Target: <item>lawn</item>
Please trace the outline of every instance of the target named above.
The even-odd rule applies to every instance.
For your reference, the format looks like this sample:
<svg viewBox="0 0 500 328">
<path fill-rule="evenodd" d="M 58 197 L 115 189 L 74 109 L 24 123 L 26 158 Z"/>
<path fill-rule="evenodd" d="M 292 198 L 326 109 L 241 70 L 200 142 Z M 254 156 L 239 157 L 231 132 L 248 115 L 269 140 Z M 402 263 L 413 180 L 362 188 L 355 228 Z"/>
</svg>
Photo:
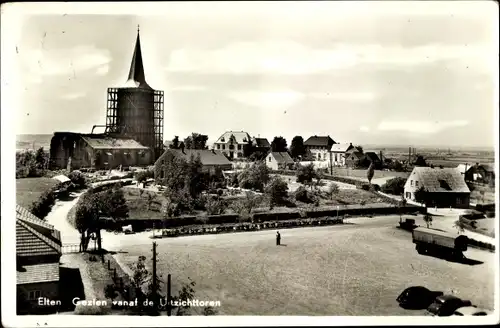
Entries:
<svg viewBox="0 0 500 328">
<path fill-rule="evenodd" d="M 466 251 L 466 256 L 485 262 L 475 266 L 454 263 L 432 257 L 417 254 L 411 240 L 411 235 L 394 227 L 399 219 L 399 215 L 370 219 L 351 219 L 351 224 L 331 227 L 291 229 L 282 231 L 282 247 L 276 247 L 274 241 L 275 231 L 264 231 L 216 235 L 197 236 L 158 240 L 159 274 L 172 274 L 172 290 L 174 295 L 189 276 L 195 283 L 196 299 L 220 301 L 219 314 L 232 315 L 422 315 L 424 311 L 411 311 L 400 309 L 395 299 L 404 288 L 413 285 L 421 285 L 448 293 L 452 291 L 480 306 L 492 309 L 494 302 L 494 268 L 495 254 L 473 250 Z M 125 241 L 118 246 L 122 250 L 117 255 L 122 263 L 133 263 L 140 254 L 150 258 L 151 242 L 143 243 L 130 239 L 130 245 Z M 200 309 L 194 309 L 194 314 L 199 313 Z"/>
<path fill-rule="evenodd" d="M 486 218 L 482 219 L 476 220 L 477 224 L 477 229 L 473 230 L 472 231 L 486 235 L 494 238 L 496 229 L 498 229 L 498 223 L 497 223 L 495 218 Z"/>
<path fill-rule="evenodd" d="M 361 178 L 366 179 L 367 175 L 367 169 L 355 169 L 340 167 L 333 167 L 333 176 L 346 177 L 350 177 Z M 383 178 L 388 177 L 399 177 L 408 178 L 411 172 L 403 172 L 387 171 L 375 170 L 373 179 Z"/>
<path fill-rule="evenodd" d="M 16 203 L 21 206 L 29 209 L 34 201 L 37 201 L 43 192 L 49 190 L 55 186 L 59 183 L 57 180 L 43 177 L 37 178 L 28 178 L 16 179 Z"/>
</svg>

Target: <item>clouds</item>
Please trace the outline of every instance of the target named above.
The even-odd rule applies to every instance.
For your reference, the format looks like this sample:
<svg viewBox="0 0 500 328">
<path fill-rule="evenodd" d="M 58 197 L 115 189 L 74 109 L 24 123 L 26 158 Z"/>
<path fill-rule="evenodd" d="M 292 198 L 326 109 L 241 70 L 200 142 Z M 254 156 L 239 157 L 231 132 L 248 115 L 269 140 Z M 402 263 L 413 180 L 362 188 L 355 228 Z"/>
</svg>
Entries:
<svg viewBox="0 0 500 328">
<path fill-rule="evenodd" d="M 22 53 L 21 64 L 25 66 L 28 74 L 28 80 L 32 82 L 40 82 L 45 77 L 66 75 L 71 76 L 87 71 L 94 70 L 94 74 L 102 76 L 107 74 L 109 70 L 109 65 L 112 59 L 109 51 L 105 49 L 98 49 L 93 46 L 87 45 L 81 45 L 70 49 L 62 48 L 34 49 L 30 51 L 26 51 Z"/>
<path fill-rule="evenodd" d="M 409 133 L 425 135 L 431 134 L 435 134 L 450 128 L 459 127 L 463 127 L 468 126 L 469 122 L 465 120 L 454 120 L 452 121 L 439 122 L 423 121 L 385 121 L 381 122 L 378 126 L 378 130 L 388 132 L 394 131 L 401 132 L 409 132 Z"/>
<path fill-rule="evenodd" d="M 487 45 L 480 44 L 470 45 L 449 45 L 436 43 L 413 47 L 404 47 L 400 45 L 334 43 L 327 47 L 320 49 L 307 46 L 307 42 L 303 44 L 285 39 L 280 40 L 267 40 L 247 42 L 235 42 L 218 49 L 207 49 L 183 48 L 172 51 L 166 70 L 173 72 L 188 72 L 234 74 L 284 74 L 295 75 L 312 74 L 322 72 L 348 69 L 358 65 L 374 65 L 411 66 L 431 63 L 446 60 L 459 60 L 472 61 L 479 65 L 491 64 L 493 55 Z"/>
</svg>

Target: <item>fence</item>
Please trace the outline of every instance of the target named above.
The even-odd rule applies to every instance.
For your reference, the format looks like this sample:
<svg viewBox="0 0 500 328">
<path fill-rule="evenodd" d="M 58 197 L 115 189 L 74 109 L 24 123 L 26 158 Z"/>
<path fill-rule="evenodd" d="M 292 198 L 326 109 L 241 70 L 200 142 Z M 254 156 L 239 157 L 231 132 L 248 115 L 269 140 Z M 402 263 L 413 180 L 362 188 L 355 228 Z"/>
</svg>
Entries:
<svg viewBox="0 0 500 328">
<path fill-rule="evenodd" d="M 63 254 L 78 253 L 80 252 L 80 244 L 78 243 L 68 243 L 62 245 L 61 250 Z M 87 250 L 88 251 L 93 251 L 97 249 L 95 245 L 92 244 L 94 243 L 89 243 Z"/>
</svg>

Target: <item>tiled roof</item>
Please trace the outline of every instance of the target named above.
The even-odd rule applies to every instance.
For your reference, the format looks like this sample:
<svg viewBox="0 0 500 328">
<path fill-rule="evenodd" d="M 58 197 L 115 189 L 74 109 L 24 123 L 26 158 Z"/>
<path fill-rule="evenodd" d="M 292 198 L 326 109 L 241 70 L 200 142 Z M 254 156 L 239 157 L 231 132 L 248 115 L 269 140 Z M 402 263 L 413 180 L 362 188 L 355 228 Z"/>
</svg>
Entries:
<svg viewBox="0 0 500 328">
<path fill-rule="evenodd" d="M 186 149 L 182 150 L 178 149 L 167 149 L 164 153 L 171 153 L 178 157 L 186 159 L 184 160 L 189 160 L 192 154 L 196 158 L 199 154 L 202 165 L 232 165 L 230 161 L 224 156 L 222 152 L 214 150 L 206 150 Z M 163 155 L 162 155 L 159 160 L 163 158 Z"/>
<path fill-rule="evenodd" d="M 330 151 L 335 152 L 345 152 L 355 147 L 351 144 L 333 144 L 330 150 Z"/>
<path fill-rule="evenodd" d="M 270 154 L 273 156 L 278 163 L 283 163 L 287 164 L 294 163 L 294 162 L 290 155 L 286 152 L 271 152 Z"/>
<path fill-rule="evenodd" d="M 347 157 L 345 158 L 347 159 L 350 157 L 348 156 L 353 156 L 357 159 L 362 159 L 363 155 L 361 152 L 357 151 L 352 151 L 350 152 L 349 152 Z"/>
<path fill-rule="evenodd" d="M 319 146 L 323 147 L 327 147 L 332 145 L 336 143 L 335 142 L 331 137 L 327 136 L 311 136 L 311 137 L 307 139 L 304 143 L 305 146 L 319 147 Z"/>
<path fill-rule="evenodd" d="M 458 192 L 469 193 L 470 191 L 464 179 L 460 173 L 456 168 L 442 168 L 444 169 L 425 167 L 415 167 L 410 177 L 414 174 L 418 176 L 424 188 L 429 192 Z"/>
<path fill-rule="evenodd" d="M 53 255 L 61 254 L 61 243 L 59 231 L 55 230 L 53 226 L 41 220 L 17 204 L 16 209 L 16 256 Z"/>
<path fill-rule="evenodd" d="M 486 164 L 482 164 L 478 166 L 481 167 L 487 172 L 493 172 L 494 174 L 495 170 L 495 169 L 493 165 Z"/>
<path fill-rule="evenodd" d="M 87 135 L 88 136 L 82 136 L 82 139 L 91 147 L 95 149 L 140 149 L 145 150 L 149 149 L 149 148 L 132 139 L 128 139 L 116 138 L 105 137 L 93 138 Z"/>
<path fill-rule="evenodd" d="M 265 138 L 254 138 L 253 141 L 256 147 L 265 148 L 269 148 L 270 146 L 270 145 L 269 141 Z"/>
<path fill-rule="evenodd" d="M 251 138 L 249 134 L 243 131 L 227 131 L 229 132 L 225 132 L 222 136 L 217 139 L 216 143 L 228 143 L 232 138 L 234 143 L 241 144 L 248 143 L 251 139 Z"/>
<path fill-rule="evenodd" d="M 54 263 L 47 263 L 31 265 L 26 265 L 21 267 L 17 269 L 16 275 L 17 285 L 22 284 L 28 284 L 46 282 L 58 281 L 60 272 L 59 266 L 58 262 Z"/>
</svg>

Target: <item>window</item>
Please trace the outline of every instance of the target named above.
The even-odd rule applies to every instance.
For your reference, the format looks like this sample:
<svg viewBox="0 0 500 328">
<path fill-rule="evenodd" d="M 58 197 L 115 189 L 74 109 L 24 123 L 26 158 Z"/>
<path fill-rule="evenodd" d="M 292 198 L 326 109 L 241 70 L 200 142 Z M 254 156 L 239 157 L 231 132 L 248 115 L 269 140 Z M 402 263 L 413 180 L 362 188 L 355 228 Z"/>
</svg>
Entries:
<svg viewBox="0 0 500 328">
<path fill-rule="evenodd" d="M 222 149 L 225 150 L 225 145 L 222 145 Z"/>
<path fill-rule="evenodd" d="M 217 149 L 220 149 L 220 144 L 217 144 Z"/>
<path fill-rule="evenodd" d="M 318 153 L 318 160 L 321 160 L 321 153 Z"/>
<path fill-rule="evenodd" d="M 272 157 L 270 155 L 269 160 L 269 162 L 272 162 Z"/>
<path fill-rule="evenodd" d="M 237 155 L 237 157 L 240 157 L 238 158 L 242 157 L 243 157 L 243 156 L 242 152 L 238 152 Z"/>
<path fill-rule="evenodd" d="M 462 203 L 461 199 L 462 198 L 458 197 L 456 199 L 456 204 L 459 205 Z"/>
<path fill-rule="evenodd" d="M 413 186 L 413 180 L 411 180 L 410 183 L 411 186 Z"/>
<path fill-rule="evenodd" d="M 229 149 L 232 150 L 234 149 L 234 145 L 229 145 Z"/>
<path fill-rule="evenodd" d="M 335 161 L 337 161 L 337 153 L 335 153 Z"/>
<path fill-rule="evenodd" d="M 238 150 L 241 150 L 241 146 L 242 145 L 238 144 Z"/>
<path fill-rule="evenodd" d="M 419 181 L 415 181 L 415 186 L 418 187 L 419 185 Z"/>
<path fill-rule="evenodd" d="M 223 136 L 221 139 L 221 142 L 225 142 L 225 138 Z"/>
<path fill-rule="evenodd" d="M 31 300 L 35 300 L 41 297 L 41 292 L 37 290 L 33 291 L 30 291 L 29 294 L 29 299 Z"/>
</svg>

